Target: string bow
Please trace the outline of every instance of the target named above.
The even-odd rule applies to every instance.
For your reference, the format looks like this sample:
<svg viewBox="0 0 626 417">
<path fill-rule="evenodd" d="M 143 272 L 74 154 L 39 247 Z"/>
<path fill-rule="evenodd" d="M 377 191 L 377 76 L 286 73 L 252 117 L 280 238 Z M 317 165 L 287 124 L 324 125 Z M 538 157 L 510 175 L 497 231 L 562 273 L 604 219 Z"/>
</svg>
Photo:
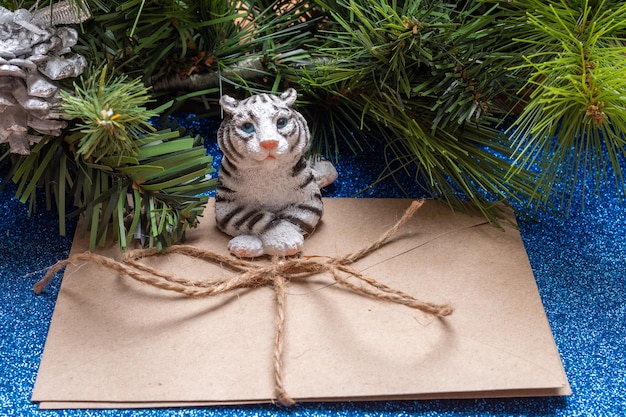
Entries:
<svg viewBox="0 0 626 417">
<path fill-rule="evenodd" d="M 422 205 L 424 201 L 415 201 L 409 207 L 399 221 L 376 241 L 363 249 L 338 258 L 329 257 L 273 258 L 270 263 L 266 264 L 239 259 L 187 245 L 174 245 L 160 252 L 155 249 L 145 249 L 131 250 L 124 253 L 121 261 L 89 252 L 77 254 L 52 266 L 41 280 L 35 284 L 34 290 L 37 294 L 41 293 L 59 270 L 70 264 L 78 261 L 89 262 L 111 269 L 139 281 L 161 289 L 172 291 L 195 297 L 213 296 L 242 288 L 252 288 L 270 286 L 274 288 L 276 296 L 276 316 L 273 359 L 275 390 L 276 399 L 281 405 L 288 406 L 294 405 L 295 401 L 288 395 L 283 382 L 283 351 L 285 328 L 285 303 L 287 292 L 287 283 L 291 280 L 328 272 L 337 284 L 347 288 L 354 292 L 380 300 L 400 304 L 437 317 L 443 317 L 452 314 L 452 307 L 447 304 L 436 304 L 419 300 L 411 295 L 390 287 L 362 273 L 351 265 L 372 253 L 389 241 Z M 199 280 L 191 280 L 160 271 L 138 261 L 144 258 L 159 255 L 164 253 L 179 254 L 216 264 L 237 273 L 232 277 L 213 281 Z M 356 278 L 361 284 L 355 284 L 351 278 Z"/>
</svg>

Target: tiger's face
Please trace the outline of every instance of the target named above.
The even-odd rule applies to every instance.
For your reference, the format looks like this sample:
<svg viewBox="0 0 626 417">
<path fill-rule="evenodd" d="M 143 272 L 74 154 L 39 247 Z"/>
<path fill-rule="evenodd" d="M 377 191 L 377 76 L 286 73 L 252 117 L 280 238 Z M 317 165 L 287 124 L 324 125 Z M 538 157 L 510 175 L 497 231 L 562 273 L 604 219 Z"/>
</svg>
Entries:
<svg viewBox="0 0 626 417">
<path fill-rule="evenodd" d="M 255 95 L 241 101 L 225 95 L 220 99 L 220 103 L 227 116 L 222 124 L 218 133 L 218 142 L 223 152 L 233 161 L 247 161 L 265 164 L 274 164 L 289 161 L 297 161 L 308 150 L 310 136 L 306 121 L 300 113 L 290 107 L 296 101 L 297 92 L 293 89 L 289 89 L 279 96 L 264 94 Z"/>
</svg>

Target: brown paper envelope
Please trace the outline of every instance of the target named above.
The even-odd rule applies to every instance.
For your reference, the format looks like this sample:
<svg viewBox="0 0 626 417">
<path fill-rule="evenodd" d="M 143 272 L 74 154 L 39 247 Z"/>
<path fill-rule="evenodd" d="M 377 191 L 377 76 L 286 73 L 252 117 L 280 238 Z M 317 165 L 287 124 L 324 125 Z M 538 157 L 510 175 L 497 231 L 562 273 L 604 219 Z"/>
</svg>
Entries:
<svg viewBox="0 0 626 417">
<path fill-rule="evenodd" d="M 436 319 L 407 307 L 358 295 L 334 283 L 330 276 L 322 274 L 290 281 L 286 305 L 285 388 L 298 401 L 337 400 L 361 400 L 566 395 L 571 392 L 543 308 L 519 231 L 507 226 L 502 230 L 487 224 L 482 218 L 452 212 L 445 204 L 429 200 L 389 243 L 356 263 L 356 268 L 372 278 L 428 302 L 451 302 L 456 310 L 446 319 Z M 94 265 L 81 263 L 67 267 L 55 309 L 32 398 L 43 408 L 88 408 L 172 406 L 272 402 L 274 387 L 272 361 L 276 298 L 272 288 L 246 289 L 208 298 L 192 298 L 154 288 Z M 340 256 L 360 249 L 374 241 L 400 218 L 410 201 L 395 199 L 325 199 L 324 221 L 305 243 L 304 256 Z M 234 276 L 222 268 L 178 255 L 165 255 L 145 262 L 183 277 L 213 279 Z M 224 253 L 229 237 L 216 230 L 210 205 L 199 228 L 188 231 L 187 244 Z M 86 251 L 88 242 L 76 237 L 71 253 Z M 98 252 L 119 258 L 116 244 Z"/>
</svg>

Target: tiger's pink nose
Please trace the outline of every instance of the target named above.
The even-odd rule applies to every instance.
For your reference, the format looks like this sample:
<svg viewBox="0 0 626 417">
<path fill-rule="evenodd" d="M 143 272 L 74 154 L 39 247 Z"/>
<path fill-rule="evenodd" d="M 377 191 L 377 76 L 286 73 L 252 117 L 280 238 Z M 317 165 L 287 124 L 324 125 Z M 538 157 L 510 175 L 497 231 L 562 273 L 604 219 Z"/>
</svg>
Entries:
<svg viewBox="0 0 626 417">
<path fill-rule="evenodd" d="M 260 142 L 260 146 L 267 150 L 271 150 L 274 149 L 278 145 L 278 141 L 276 140 L 266 140 Z"/>
</svg>

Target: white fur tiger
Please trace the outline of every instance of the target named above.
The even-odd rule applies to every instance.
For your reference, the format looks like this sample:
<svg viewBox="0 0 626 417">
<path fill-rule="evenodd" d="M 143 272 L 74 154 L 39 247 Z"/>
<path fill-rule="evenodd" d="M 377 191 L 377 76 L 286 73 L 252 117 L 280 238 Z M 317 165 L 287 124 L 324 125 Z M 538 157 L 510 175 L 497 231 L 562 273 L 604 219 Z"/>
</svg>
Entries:
<svg viewBox="0 0 626 417">
<path fill-rule="evenodd" d="M 310 145 L 310 134 L 306 121 L 302 115 L 291 107 L 297 98 L 295 89 L 289 89 L 279 96 L 259 94 L 240 101 L 226 95 L 222 96 L 220 103 L 225 113 L 225 117 L 218 131 L 218 141 L 223 157 L 219 171 L 215 205 L 217 228 L 234 237 L 229 243 L 229 252 L 238 257 L 257 257 L 265 254 L 269 255 L 288 256 L 296 254 L 302 250 L 305 235 L 312 233 L 323 214 L 323 206 L 320 188 L 332 183 L 337 178 L 337 172 L 329 161 L 312 162 L 304 157 Z"/>
</svg>

